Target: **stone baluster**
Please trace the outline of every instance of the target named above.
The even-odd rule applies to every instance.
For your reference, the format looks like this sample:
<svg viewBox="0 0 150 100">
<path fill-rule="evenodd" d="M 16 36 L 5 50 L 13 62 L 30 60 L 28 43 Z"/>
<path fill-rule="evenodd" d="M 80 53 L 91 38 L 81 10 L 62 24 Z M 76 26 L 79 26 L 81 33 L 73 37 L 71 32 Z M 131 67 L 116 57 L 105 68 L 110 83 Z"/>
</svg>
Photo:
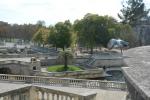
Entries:
<svg viewBox="0 0 150 100">
<path fill-rule="evenodd" d="M 24 100 L 22 98 L 22 94 L 17 95 L 19 96 L 19 100 Z"/>
<path fill-rule="evenodd" d="M 3 100 L 8 100 L 7 96 L 5 96 L 4 95 Z"/>
<path fill-rule="evenodd" d="M 47 94 L 47 100 L 49 100 L 50 96 L 49 97 L 49 93 L 45 93 Z"/>
<path fill-rule="evenodd" d="M 10 100 L 11 100 L 11 99 L 10 95 L 7 95 L 7 99 L 8 98 L 7 100 Z"/>
<path fill-rule="evenodd" d="M 52 100 L 56 99 L 54 98 L 55 96 L 55 94 L 52 93 Z"/>
<path fill-rule="evenodd" d="M 59 100 L 59 94 L 57 94 L 57 100 Z"/>
<path fill-rule="evenodd" d="M 45 100 L 44 97 L 44 92 L 42 90 L 42 99 L 40 100 Z"/>
<path fill-rule="evenodd" d="M 11 100 L 14 100 L 14 95 L 12 94 L 11 96 Z"/>
<path fill-rule="evenodd" d="M 65 100 L 68 100 L 68 96 L 65 96 Z"/>
<path fill-rule="evenodd" d="M 64 96 L 62 94 L 61 96 L 61 100 L 63 100 Z"/>
<path fill-rule="evenodd" d="M 69 100 L 73 100 L 73 97 L 68 97 L 71 99 Z"/>
</svg>

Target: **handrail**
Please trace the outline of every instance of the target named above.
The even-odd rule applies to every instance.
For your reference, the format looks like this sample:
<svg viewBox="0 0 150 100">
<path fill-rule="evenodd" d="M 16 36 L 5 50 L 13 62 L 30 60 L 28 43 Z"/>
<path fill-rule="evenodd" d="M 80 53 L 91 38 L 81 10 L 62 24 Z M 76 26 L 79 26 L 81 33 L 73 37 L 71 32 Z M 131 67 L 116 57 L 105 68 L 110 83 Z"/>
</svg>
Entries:
<svg viewBox="0 0 150 100">
<path fill-rule="evenodd" d="M 101 89 L 110 89 L 125 90 L 127 89 L 126 84 L 123 82 L 108 81 L 94 80 L 79 79 L 65 78 L 61 78 L 49 77 L 33 76 L 17 75 L 16 75 L 0 74 L 0 81 L 15 82 L 20 82 L 34 84 L 42 84 L 47 85 L 58 86 L 73 87 L 86 88 Z"/>
</svg>

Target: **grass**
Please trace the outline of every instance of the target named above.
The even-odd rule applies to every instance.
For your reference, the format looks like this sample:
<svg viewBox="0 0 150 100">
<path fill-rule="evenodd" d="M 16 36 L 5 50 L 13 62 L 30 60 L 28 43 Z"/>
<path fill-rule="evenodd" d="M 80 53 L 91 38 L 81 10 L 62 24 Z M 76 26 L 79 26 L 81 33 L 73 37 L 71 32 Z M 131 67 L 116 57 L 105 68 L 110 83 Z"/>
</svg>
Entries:
<svg viewBox="0 0 150 100">
<path fill-rule="evenodd" d="M 65 71 L 64 65 L 52 65 L 54 66 L 50 66 L 46 69 L 50 72 L 60 72 Z M 68 67 L 67 71 L 76 71 L 83 70 L 77 66 L 73 65 L 68 65 Z"/>
</svg>

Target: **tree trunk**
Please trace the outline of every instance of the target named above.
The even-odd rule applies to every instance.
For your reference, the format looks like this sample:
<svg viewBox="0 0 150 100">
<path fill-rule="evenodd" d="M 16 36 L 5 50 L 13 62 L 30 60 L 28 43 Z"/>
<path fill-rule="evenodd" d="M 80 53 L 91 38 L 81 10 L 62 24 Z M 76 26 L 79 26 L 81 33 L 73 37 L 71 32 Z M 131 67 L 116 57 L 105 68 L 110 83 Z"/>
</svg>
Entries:
<svg viewBox="0 0 150 100">
<path fill-rule="evenodd" d="M 65 50 L 64 46 L 63 48 L 63 52 Z"/>
<path fill-rule="evenodd" d="M 93 47 L 91 47 L 90 50 L 90 54 L 93 54 Z"/>
<path fill-rule="evenodd" d="M 66 72 L 68 68 L 68 61 L 66 53 L 65 52 L 64 59 L 64 68 Z"/>
</svg>

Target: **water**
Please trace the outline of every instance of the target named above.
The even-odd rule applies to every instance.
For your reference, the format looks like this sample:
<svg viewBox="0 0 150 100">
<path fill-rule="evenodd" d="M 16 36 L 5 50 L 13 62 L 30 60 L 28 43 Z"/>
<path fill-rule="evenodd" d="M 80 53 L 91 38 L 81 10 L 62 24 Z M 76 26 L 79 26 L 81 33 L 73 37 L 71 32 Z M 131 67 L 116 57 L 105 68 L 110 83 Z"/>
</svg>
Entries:
<svg viewBox="0 0 150 100">
<path fill-rule="evenodd" d="M 106 77 L 106 80 L 111 81 L 117 81 L 124 82 L 125 81 L 124 78 L 123 73 L 121 71 L 115 70 L 113 71 L 109 71 L 106 73 L 112 76 L 110 77 Z"/>
</svg>

